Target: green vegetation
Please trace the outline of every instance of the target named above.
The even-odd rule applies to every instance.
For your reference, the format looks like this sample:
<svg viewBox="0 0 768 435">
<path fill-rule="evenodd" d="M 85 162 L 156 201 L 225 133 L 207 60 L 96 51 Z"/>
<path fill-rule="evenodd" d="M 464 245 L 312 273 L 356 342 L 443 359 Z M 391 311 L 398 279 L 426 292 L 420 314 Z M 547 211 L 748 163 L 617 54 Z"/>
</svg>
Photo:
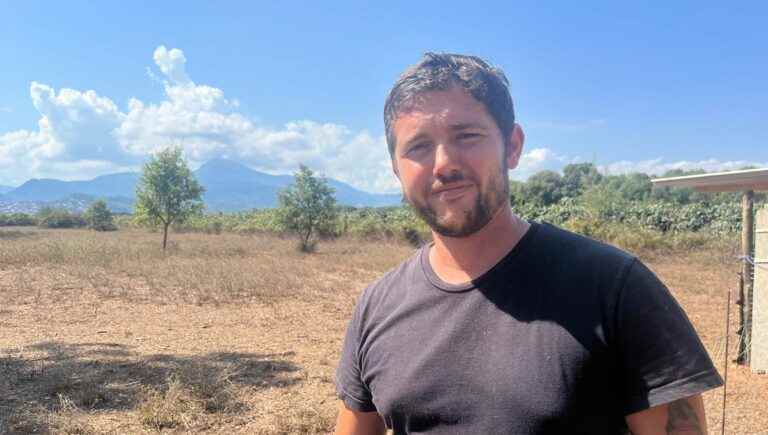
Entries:
<svg viewBox="0 0 768 435">
<path fill-rule="evenodd" d="M 308 167 L 300 165 L 299 171 L 294 174 L 294 183 L 279 193 L 278 200 L 277 219 L 282 228 L 297 235 L 299 239 L 299 249 L 303 252 L 313 252 L 316 244 L 316 236 L 320 233 L 331 233 L 336 217 L 336 204 L 334 194 L 334 189 L 329 186 L 324 178 L 316 177 Z"/>
<path fill-rule="evenodd" d="M 37 225 L 37 220 L 34 216 L 24 213 L 11 213 L 9 214 L 0 214 L 0 227 L 7 226 L 33 226 Z"/>
<path fill-rule="evenodd" d="M 527 182 L 510 181 L 510 195 L 513 209 L 525 218 L 552 223 L 601 240 L 631 249 L 686 248 L 699 245 L 704 239 L 731 235 L 741 230 L 741 196 L 739 192 L 714 194 L 700 193 L 690 189 L 670 188 L 654 189 L 647 174 L 601 175 L 591 163 L 566 165 L 562 175 L 552 171 L 542 171 L 532 176 Z M 430 237 L 429 229 L 408 206 L 372 208 L 334 206 L 332 190 L 303 166 L 296 174 L 296 183 L 281 195 L 281 208 L 232 213 L 199 214 L 199 202 L 193 201 L 184 219 L 172 218 L 168 227 L 177 232 L 258 234 L 299 235 L 301 249 L 311 250 L 318 239 L 345 236 L 355 238 L 401 240 L 418 246 Z M 36 225 L 59 228 L 84 226 L 83 219 L 77 215 L 59 210 L 46 209 L 36 216 L 21 214 L 0 215 L 0 226 L 17 225 Z M 138 207 L 139 213 L 133 216 L 117 216 L 114 223 L 119 227 L 143 226 L 148 219 Z M 766 203 L 766 194 L 756 194 L 757 208 Z M 687 175 L 691 172 L 669 171 L 665 176 Z M 180 164 L 180 155 L 169 155 L 174 165 Z M 159 189 L 167 189 L 158 180 Z"/>
<path fill-rule="evenodd" d="M 74 213 L 67 210 L 50 208 L 46 207 L 39 211 L 36 216 L 37 225 L 42 228 L 81 228 L 86 226 L 86 221 L 80 214 Z"/>
<path fill-rule="evenodd" d="M 591 163 L 567 165 L 563 175 L 547 170 L 534 175 L 526 182 L 510 181 L 510 194 L 514 210 L 525 218 L 553 223 L 601 240 L 635 250 L 648 249 L 687 249 L 702 245 L 708 239 L 725 237 L 741 230 L 741 206 L 740 193 L 707 194 L 679 188 L 652 189 L 650 178 L 646 174 L 601 175 Z M 417 245 L 430 238 L 429 229 L 408 206 L 371 208 L 340 207 L 333 225 L 326 226 L 320 235 L 324 237 L 348 236 L 369 239 L 398 239 Z M 197 217 L 174 229 L 178 231 L 290 234 L 277 209 L 267 209 L 231 214 L 217 214 Z M 759 206 L 766 201 L 765 195 L 755 195 Z M 682 175 L 679 170 L 664 175 Z"/>
<path fill-rule="evenodd" d="M 89 228 L 98 231 L 112 231 L 117 229 L 113 221 L 113 216 L 106 203 L 104 200 L 98 200 L 93 202 L 83 215 Z"/>
<path fill-rule="evenodd" d="M 168 148 L 154 156 L 144 165 L 141 178 L 136 191 L 137 200 L 135 208 L 135 219 L 142 224 L 148 224 L 152 226 L 163 226 L 163 251 L 167 245 L 167 235 L 169 226 L 175 223 L 182 223 L 191 216 L 201 213 L 203 208 L 202 195 L 204 188 L 197 182 L 182 156 L 181 148 Z"/>
</svg>

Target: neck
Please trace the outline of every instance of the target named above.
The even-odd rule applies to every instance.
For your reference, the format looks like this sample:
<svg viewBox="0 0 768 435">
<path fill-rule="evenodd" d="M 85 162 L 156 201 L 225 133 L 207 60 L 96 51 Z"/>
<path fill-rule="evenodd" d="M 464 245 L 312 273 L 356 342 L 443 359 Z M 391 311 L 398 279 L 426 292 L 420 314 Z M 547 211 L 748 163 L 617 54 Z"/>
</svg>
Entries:
<svg viewBox="0 0 768 435">
<path fill-rule="evenodd" d="M 456 284 L 466 282 L 481 276 L 501 260 L 519 241 L 531 225 L 514 214 L 509 206 L 504 206 L 499 209 L 485 227 L 475 233 L 465 237 L 457 238 L 443 236 L 433 231 L 434 245 L 429 254 L 430 264 L 437 275 L 446 282 Z"/>
</svg>

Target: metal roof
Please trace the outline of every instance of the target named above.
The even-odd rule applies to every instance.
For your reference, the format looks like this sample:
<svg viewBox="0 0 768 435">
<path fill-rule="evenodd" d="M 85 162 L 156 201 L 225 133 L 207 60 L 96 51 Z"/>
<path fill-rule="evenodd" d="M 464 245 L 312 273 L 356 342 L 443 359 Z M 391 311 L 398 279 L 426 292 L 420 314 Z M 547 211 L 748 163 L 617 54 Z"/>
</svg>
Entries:
<svg viewBox="0 0 768 435">
<path fill-rule="evenodd" d="M 746 191 L 750 190 L 757 191 L 768 191 L 768 168 L 754 169 L 724 172 L 674 177 L 660 178 L 651 180 L 654 186 L 663 187 L 684 187 L 693 188 L 699 191 L 708 192 Z"/>
</svg>

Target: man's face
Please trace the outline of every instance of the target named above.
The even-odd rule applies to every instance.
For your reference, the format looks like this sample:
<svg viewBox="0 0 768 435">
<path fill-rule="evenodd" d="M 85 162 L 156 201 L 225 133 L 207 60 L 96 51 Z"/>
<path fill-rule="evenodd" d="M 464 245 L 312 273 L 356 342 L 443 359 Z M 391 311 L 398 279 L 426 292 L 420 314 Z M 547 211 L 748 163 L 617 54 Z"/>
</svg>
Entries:
<svg viewBox="0 0 768 435">
<path fill-rule="evenodd" d="M 483 105 L 462 89 L 455 87 L 446 91 L 433 91 L 420 94 L 407 110 L 400 113 L 393 126 L 396 143 L 392 160 L 393 168 L 401 183 L 404 196 L 435 232 L 448 237 L 466 237 L 483 228 L 500 209 L 508 203 L 508 185 L 507 170 L 516 167 L 522 144 L 522 134 L 518 129 L 505 141 L 495 122 Z"/>
</svg>

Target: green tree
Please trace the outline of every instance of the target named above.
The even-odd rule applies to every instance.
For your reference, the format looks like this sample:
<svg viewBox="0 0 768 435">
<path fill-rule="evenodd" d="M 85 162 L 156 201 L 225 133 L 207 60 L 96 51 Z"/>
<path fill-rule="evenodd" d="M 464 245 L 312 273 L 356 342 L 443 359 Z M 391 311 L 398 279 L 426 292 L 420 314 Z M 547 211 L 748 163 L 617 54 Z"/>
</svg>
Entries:
<svg viewBox="0 0 768 435">
<path fill-rule="evenodd" d="M 556 172 L 549 170 L 543 170 L 535 174 L 528 178 L 523 189 L 523 195 L 525 200 L 529 200 L 539 205 L 550 205 L 559 202 L 564 196 L 564 187 L 562 177 Z"/>
<path fill-rule="evenodd" d="M 104 200 L 95 200 L 85 212 L 84 216 L 89 228 L 98 231 L 112 231 L 117 229 L 113 221 L 113 216 L 106 203 Z"/>
<path fill-rule="evenodd" d="M 160 152 L 154 156 L 144 165 L 141 177 L 137 187 L 136 195 L 137 199 L 134 215 L 137 221 L 163 227 L 163 250 L 166 250 L 168 229 L 172 223 L 182 223 L 190 217 L 201 213 L 203 208 L 202 196 L 204 189 L 197 181 L 182 156 L 181 148 L 173 147 Z"/>
<path fill-rule="evenodd" d="M 612 187 L 609 183 L 601 183 L 593 185 L 585 190 L 577 200 L 583 206 L 585 211 L 594 219 L 608 220 L 615 219 L 617 214 L 621 214 L 622 211 L 629 207 L 629 201 L 623 197 L 621 191 Z"/>
<path fill-rule="evenodd" d="M 300 165 L 299 171 L 294 174 L 294 183 L 279 193 L 278 199 L 279 203 L 278 218 L 282 227 L 298 235 L 300 240 L 300 248 L 302 252 L 313 252 L 316 242 L 315 237 L 320 232 L 332 226 L 336 218 L 337 211 L 333 188 L 329 186 L 324 178 L 316 177 L 308 167 Z"/>
<path fill-rule="evenodd" d="M 593 163 L 576 163 L 566 165 L 563 169 L 563 175 L 562 179 L 563 189 L 563 194 L 568 197 L 575 198 L 579 196 L 586 190 L 600 182 L 603 178 Z"/>
<path fill-rule="evenodd" d="M 614 175 L 610 175 L 603 178 L 601 184 L 606 186 L 611 190 L 618 191 L 623 199 L 631 201 L 644 201 L 650 197 L 652 189 L 652 185 L 650 177 L 646 174 L 640 173 L 629 173 L 631 174 Z"/>
<path fill-rule="evenodd" d="M 509 180 L 509 188 L 510 202 L 512 206 L 517 206 L 525 203 L 526 198 L 525 197 L 525 183 L 520 181 L 514 180 Z"/>
</svg>

